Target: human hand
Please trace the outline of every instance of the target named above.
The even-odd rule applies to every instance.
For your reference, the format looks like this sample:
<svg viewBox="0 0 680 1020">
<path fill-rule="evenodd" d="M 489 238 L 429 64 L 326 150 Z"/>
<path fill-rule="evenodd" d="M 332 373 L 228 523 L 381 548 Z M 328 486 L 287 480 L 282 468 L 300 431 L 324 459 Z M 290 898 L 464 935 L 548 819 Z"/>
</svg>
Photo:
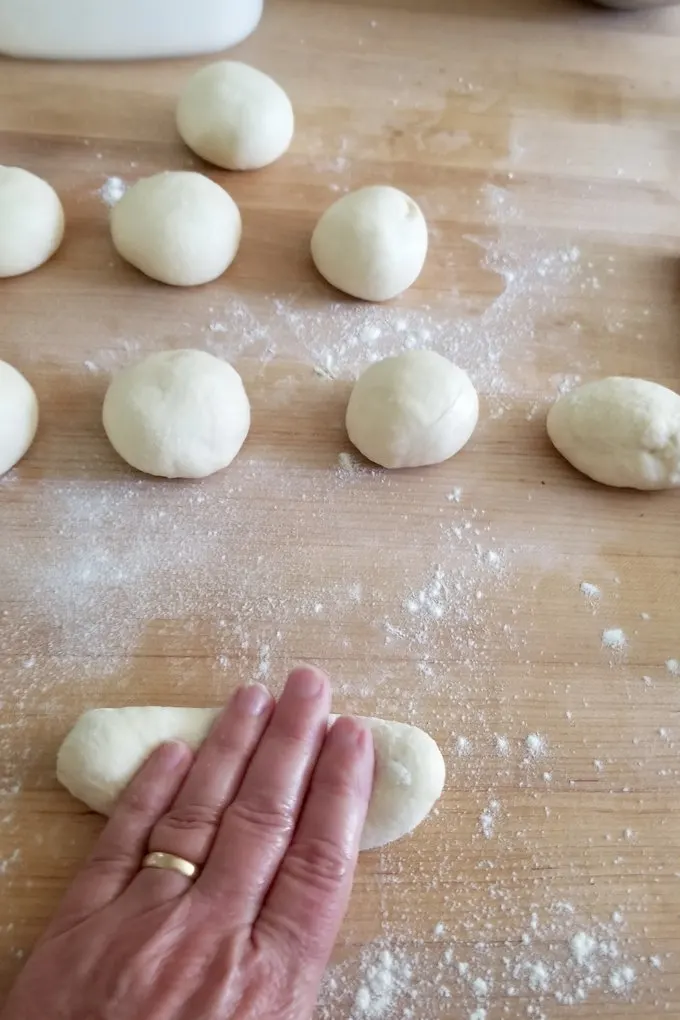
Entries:
<svg viewBox="0 0 680 1020">
<path fill-rule="evenodd" d="M 326 732 L 331 693 L 327 677 L 319 670 L 303 666 L 292 672 L 277 705 L 261 685 L 238 689 L 195 757 L 183 743 L 165 744 L 150 757 L 122 795 L 88 862 L 75 880 L 9 996 L 0 1020 L 307 1020 L 315 1006 L 319 985 L 347 905 L 374 772 L 371 733 L 354 719 L 340 719 Z M 148 850 L 171 853 L 202 867 L 194 881 L 177 872 L 140 866 Z"/>
</svg>

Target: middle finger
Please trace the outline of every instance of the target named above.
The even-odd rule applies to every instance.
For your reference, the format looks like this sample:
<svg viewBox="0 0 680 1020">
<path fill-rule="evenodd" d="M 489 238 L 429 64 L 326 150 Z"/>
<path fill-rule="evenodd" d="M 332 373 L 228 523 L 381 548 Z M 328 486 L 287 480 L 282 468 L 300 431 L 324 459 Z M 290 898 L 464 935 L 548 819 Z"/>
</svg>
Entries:
<svg viewBox="0 0 680 1020">
<path fill-rule="evenodd" d="M 327 728 L 330 705 L 330 688 L 328 677 L 321 671 L 312 667 L 300 667 L 292 672 L 238 792 L 225 811 L 213 847 L 202 874 L 196 884 L 196 891 L 229 907 L 244 924 L 254 920 L 290 842 Z"/>
</svg>

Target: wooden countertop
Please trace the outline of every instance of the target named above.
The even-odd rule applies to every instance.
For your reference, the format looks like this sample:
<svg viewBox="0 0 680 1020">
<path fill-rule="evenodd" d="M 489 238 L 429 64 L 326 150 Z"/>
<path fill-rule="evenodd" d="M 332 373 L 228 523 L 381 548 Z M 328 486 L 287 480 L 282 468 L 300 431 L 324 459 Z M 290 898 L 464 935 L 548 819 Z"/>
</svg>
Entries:
<svg viewBox="0 0 680 1020">
<path fill-rule="evenodd" d="M 560 388 L 610 373 L 638 375 L 680 387 L 680 14 L 620 15 L 568 2 L 270 0 L 262 28 L 234 54 L 274 74 L 293 97 L 299 125 L 290 154 L 259 174 L 208 173 L 228 188 L 243 210 L 245 234 L 238 260 L 223 279 L 202 289 L 172 290 L 146 280 L 115 258 L 107 235 L 106 181 L 196 165 L 173 132 L 174 96 L 197 62 L 88 66 L 3 62 L 0 83 L 1 159 L 45 175 L 62 195 L 69 223 L 64 246 L 53 261 L 34 274 L 0 283 L 0 356 L 26 372 L 41 400 L 41 427 L 30 455 L 0 483 L 0 987 L 5 989 L 102 824 L 55 785 L 54 752 L 79 711 L 98 704 L 217 704 L 235 684 L 258 676 L 277 688 L 288 666 L 304 657 L 321 663 L 337 678 L 336 708 L 411 720 L 435 734 L 447 758 L 450 779 L 439 810 L 411 839 L 364 857 L 321 1015 L 389 1017 L 680 1017 L 678 768 L 680 681 L 664 664 L 680 657 L 680 505 L 677 492 L 648 495 L 607 490 L 574 473 L 544 437 L 545 410 Z M 237 363 L 253 400 L 253 431 L 235 464 L 202 484 L 156 482 L 128 471 L 108 447 L 99 422 L 109 373 L 149 351 L 181 345 L 207 348 Z M 470 371 L 483 399 L 480 428 L 464 453 L 435 469 L 386 475 L 353 458 L 342 425 L 350 381 L 364 360 L 408 346 L 433 346 Z M 378 182 L 397 184 L 421 202 L 431 227 L 431 252 L 419 284 L 387 308 L 347 302 L 317 279 L 307 254 L 318 213 L 347 188 Z M 623 630 L 624 648 L 602 647 L 603 630 Z M 369 1012 L 353 999 L 361 983 L 367 986 Z"/>
</svg>

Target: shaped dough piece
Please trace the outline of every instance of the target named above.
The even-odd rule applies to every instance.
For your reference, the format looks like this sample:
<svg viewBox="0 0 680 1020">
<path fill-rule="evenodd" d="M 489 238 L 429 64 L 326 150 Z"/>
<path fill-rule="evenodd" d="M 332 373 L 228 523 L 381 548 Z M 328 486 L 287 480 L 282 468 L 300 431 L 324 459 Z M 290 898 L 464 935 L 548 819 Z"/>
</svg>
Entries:
<svg viewBox="0 0 680 1020">
<path fill-rule="evenodd" d="M 643 490 L 656 490 L 680 486 L 680 395 L 662 385 L 633 377 L 610 377 L 585 384 L 560 397 L 550 410 L 547 419 L 547 432 L 555 447 L 572 466 L 595 481 L 614 487 L 628 487 Z"/>
<path fill-rule="evenodd" d="M 61 244 L 64 232 L 64 214 L 61 202 L 55 191 L 47 182 L 26 170 L 16 167 L 0 166 L 0 278 L 22 275 L 39 267 L 53 255 Z"/>
<path fill-rule="evenodd" d="M 57 778 L 72 794 L 98 813 L 109 815 L 119 794 L 154 748 L 166 741 L 179 739 L 196 749 L 205 738 L 220 709 L 161 707 L 128 707 L 117 709 L 95 709 L 83 714 L 60 747 L 57 764 Z M 441 794 L 445 779 L 445 765 L 437 744 L 426 732 L 407 724 L 372 718 L 364 718 L 373 733 L 376 762 L 374 787 L 360 846 L 362 850 L 378 847 L 398 839 L 410 832 L 424 820 Z M 330 725 L 338 716 L 330 716 Z"/>
<path fill-rule="evenodd" d="M 250 404 L 240 376 L 231 365 L 204 351 L 187 349 L 155 353 L 124 369 L 114 377 L 106 393 L 102 414 L 105 431 L 116 452 L 133 467 L 151 475 L 172 478 L 203 478 L 229 465 L 242 447 L 250 427 Z"/>
<path fill-rule="evenodd" d="M 361 374 L 352 391 L 346 413 L 346 427 L 350 440 L 366 458 L 388 469 L 420 467 L 440 463 L 455 455 L 469 440 L 478 422 L 479 404 L 477 393 L 467 373 L 434 351 L 410 351 L 401 355 L 384 359 L 371 365 Z"/>
<path fill-rule="evenodd" d="M 278 159 L 289 147 L 294 133 L 294 113 L 290 100 L 282 88 L 270 77 L 257 69 L 236 61 L 220 61 L 202 68 L 193 75 L 184 87 L 177 109 L 177 125 L 180 135 L 189 147 L 205 160 L 229 170 L 255 170 L 266 166 Z"/>
<path fill-rule="evenodd" d="M 198 173 L 187 171 L 166 171 L 141 180 L 128 189 L 112 210 L 110 220 L 111 235 L 115 248 L 123 258 L 149 277 L 171 286 L 195 286 L 207 283 L 222 275 L 235 258 L 240 243 L 242 226 L 239 209 L 227 192 L 210 179 Z"/>
<path fill-rule="evenodd" d="M 39 413 L 37 397 L 31 385 L 19 371 L 5 361 L 0 361 L 0 476 L 8 471 L 25 455 L 32 443 L 37 429 Z"/>
<path fill-rule="evenodd" d="M 311 239 L 311 254 L 317 269 L 328 282 L 345 293 L 364 300 L 379 302 L 390 300 L 410 287 L 423 270 L 428 248 L 428 230 L 423 214 L 416 202 L 405 193 L 390 186 L 369 186 L 350 193 L 337 200 L 320 217 Z"/>
</svg>

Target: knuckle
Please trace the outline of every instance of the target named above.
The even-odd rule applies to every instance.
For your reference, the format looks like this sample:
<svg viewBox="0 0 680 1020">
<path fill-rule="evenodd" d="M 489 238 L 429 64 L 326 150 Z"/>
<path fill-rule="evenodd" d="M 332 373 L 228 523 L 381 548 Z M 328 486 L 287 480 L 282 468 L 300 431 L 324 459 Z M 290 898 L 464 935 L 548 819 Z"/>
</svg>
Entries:
<svg viewBox="0 0 680 1020">
<path fill-rule="evenodd" d="M 170 809 L 159 822 L 159 826 L 163 831 L 182 832 L 203 832 L 207 829 L 215 829 L 219 823 L 220 810 L 214 807 L 195 804 Z"/>
<path fill-rule="evenodd" d="M 103 848 L 95 848 L 86 863 L 86 870 L 95 871 L 102 876 L 116 875 L 129 869 L 131 864 L 131 859 L 130 854 L 125 852 L 122 848 L 116 847 L 107 847 Z"/>
<path fill-rule="evenodd" d="M 148 816 L 151 809 L 150 807 L 148 791 L 145 789 L 141 789 L 134 783 L 122 792 L 114 808 L 113 814 L 120 812 L 135 820 L 144 819 Z"/>
<path fill-rule="evenodd" d="M 278 756 L 282 761 L 295 759 L 301 754 L 306 754 L 314 743 L 318 734 L 320 723 L 314 723 L 303 712 L 296 716 L 283 719 L 275 719 L 271 731 L 272 746 L 276 746 Z"/>
<path fill-rule="evenodd" d="M 216 770 L 224 770 L 230 763 L 238 763 L 241 759 L 247 746 L 247 741 L 244 734 L 238 735 L 220 732 L 211 737 L 210 747 L 205 752 L 205 765 Z"/>
<path fill-rule="evenodd" d="M 327 772 L 323 777 L 316 779 L 316 791 L 322 798 L 339 802 L 345 802 L 355 800 L 361 787 L 359 777 L 353 769 L 339 767 Z"/>
<path fill-rule="evenodd" d="M 295 819 L 294 812 L 290 804 L 265 793 L 256 796 L 252 795 L 247 799 L 237 800 L 233 802 L 229 809 L 232 820 L 246 828 L 258 831 L 263 835 L 278 836 L 286 834 L 293 830 Z"/>
<path fill-rule="evenodd" d="M 219 760 L 240 753 L 244 741 L 242 729 L 235 729 L 233 725 L 227 725 L 231 720 L 224 721 L 221 718 L 210 732 L 207 745 L 204 749 L 209 754 L 210 758 Z"/>
<path fill-rule="evenodd" d="M 342 846 L 331 840 L 318 837 L 305 839 L 293 844 L 286 855 L 285 866 L 290 876 L 325 894 L 331 894 L 344 884 L 351 867 L 351 856 Z"/>
</svg>

